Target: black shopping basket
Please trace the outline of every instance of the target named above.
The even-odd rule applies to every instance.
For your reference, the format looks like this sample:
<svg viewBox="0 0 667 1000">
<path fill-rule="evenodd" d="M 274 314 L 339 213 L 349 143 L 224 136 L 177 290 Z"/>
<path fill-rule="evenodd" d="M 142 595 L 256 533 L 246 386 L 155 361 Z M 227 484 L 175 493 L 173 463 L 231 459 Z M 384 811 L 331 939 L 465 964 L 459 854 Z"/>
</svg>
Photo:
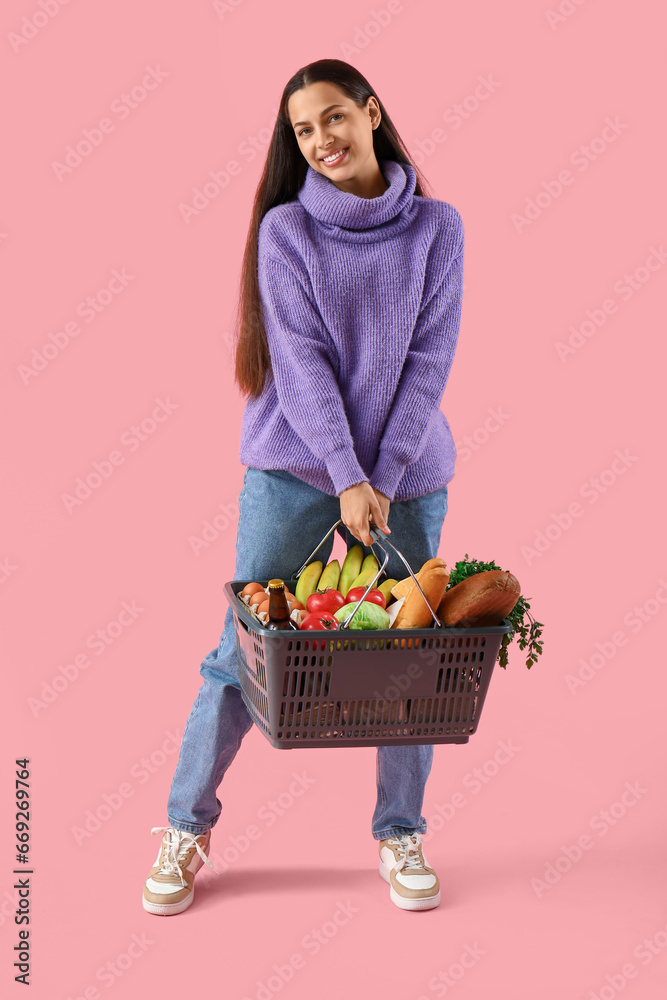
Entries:
<svg viewBox="0 0 667 1000">
<path fill-rule="evenodd" d="M 238 595 L 250 581 L 225 582 L 224 593 L 233 610 L 242 697 L 255 724 L 276 749 L 455 743 L 467 743 L 471 734 L 476 730 L 503 635 L 513 629 L 507 617 L 497 626 L 443 628 L 405 558 L 376 528 L 370 535 L 386 556 L 354 611 L 377 581 L 388 561 L 387 543 L 406 565 L 435 619 L 430 627 L 418 629 L 349 630 L 353 611 L 337 630 L 272 630 L 264 628 Z M 293 594 L 297 579 L 335 528 L 343 521 L 337 521 L 286 586 Z M 254 581 L 267 588 L 269 581 Z"/>
</svg>

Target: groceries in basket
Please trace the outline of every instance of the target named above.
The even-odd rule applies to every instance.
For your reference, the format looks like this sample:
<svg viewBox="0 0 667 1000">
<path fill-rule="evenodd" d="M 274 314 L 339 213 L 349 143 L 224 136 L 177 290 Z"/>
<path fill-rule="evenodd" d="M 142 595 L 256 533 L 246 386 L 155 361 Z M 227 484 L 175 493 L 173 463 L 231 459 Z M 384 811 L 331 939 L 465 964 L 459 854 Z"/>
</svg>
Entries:
<svg viewBox="0 0 667 1000">
<path fill-rule="evenodd" d="M 385 554 L 382 562 L 365 562 L 361 545 L 341 567 L 335 559 L 326 566 L 315 560 L 318 551 L 342 521 L 338 521 L 298 569 L 280 567 L 285 580 L 230 581 L 223 588 L 233 611 L 241 690 L 244 702 L 262 734 L 278 749 L 346 746 L 417 745 L 467 742 L 477 727 L 495 663 L 506 666 L 508 641 L 517 634 L 521 650 L 528 646 L 527 668 L 541 652 L 540 625 L 530 615 L 516 578 L 502 567 L 465 558 L 449 569 L 441 558 L 427 560 L 418 570 L 380 533 L 372 544 Z M 388 548 L 392 548 L 410 575 L 402 579 L 384 578 L 389 559 Z M 267 590 L 281 591 L 284 603 L 277 618 Z M 285 612 L 305 632 L 301 638 L 285 628 Z M 269 617 L 284 628 L 271 631 L 265 627 Z M 478 624 L 496 620 L 498 624 Z"/>
<path fill-rule="evenodd" d="M 526 666 L 530 669 L 542 651 L 542 624 L 532 617 L 528 600 L 522 596 L 519 582 L 513 574 L 500 568 L 493 562 L 485 563 L 465 557 L 449 572 L 443 559 L 438 558 L 427 560 L 416 575 L 421 591 L 411 575 L 399 581 L 391 578 L 370 589 L 360 604 L 359 601 L 378 572 L 379 565 L 374 555 L 365 558 L 366 567 L 362 574 L 362 545 L 350 548 L 342 569 L 337 559 L 324 566 L 321 561 L 306 564 L 295 588 L 306 604 L 284 587 L 292 624 L 286 627 L 320 631 L 340 629 L 353 611 L 347 627 L 357 630 L 428 628 L 435 623 L 422 592 L 443 626 L 450 628 L 495 626 L 508 619 L 513 630 L 503 635 L 499 657 L 499 666 L 507 667 L 507 647 L 516 634 L 519 638 L 519 649 L 529 648 Z M 268 587 L 252 581 L 237 596 L 265 628 L 269 618 Z M 345 594 L 345 581 L 352 584 Z"/>
<path fill-rule="evenodd" d="M 448 589 L 450 574 L 443 559 L 433 558 L 423 564 L 416 576 L 427 599 L 428 605 L 411 575 L 400 581 L 389 579 L 369 590 L 349 626 L 358 629 L 415 628 L 429 627 L 434 621 L 428 603 L 447 626 L 498 625 L 515 606 L 520 595 L 519 581 L 510 573 L 497 570 L 482 572 L 461 580 L 456 586 Z M 372 555 L 366 558 L 365 582 L 357 573 L 346 593 L 339 581 L 343 576 L 337 559 L 323 568 L 321 561 L 308 564 L 298 580 L 294 595 L 284 586 L 284 592 L 292 621 L 300 625 L 311 615 L 329 615 L 342 622 L 364 594 L 379 568 L 376 557 Z M 254 581 L 248 584 L 238 595 L 262 623 L 269 622 L 269 596 L 273 580 L 268 587 Z M 350 550 L 345 561 L 361 554 L 362 546 Z"/>
<path fill-rule="evenodd" d="M 416 630 L 423 636 L 425 629 L 472 629 L 477 633 L 486 628 L 503 633 L 498 663 L 504 668 L 507 664 L 507 647 L 516 634 L 520 650 L 528 647 L 526 665 L 529 669 L 542 652 L 542 623 L 534 619 L 516 577 L 492 561 L 485 563 L 469 558 L 468 554 L 448 571 L 444 560 L 437 557 L 426 561 L 416 575 L 400 551 L 385 537 L 371 530 L 371 536 L 385 555 L 381 567 L 373 552 L 364 559 L 361 544 L 350 547 L 342 566 L 334 559 L 324 567 L 321 560 L 312 560 L 319 549 L 343 520 L 338 520 L 303 564 L 293 575 L 295 594 L 290 593 L 288 585 L 283 587 L 291 624 L 286 627 L 321 632 L 336 630 L 387 631 L 395 628 L 403 631 Z M 232 592 L 264 627 L 269 616 L 268 588 L 255 580 Z M 411 575 L 399 581 L 391 577 L 380 582 L 389 558 L 386 545 L 393 549 Z M 400 639 L 400 647 L 412 643 L 412 639 Z"/>
<path fill-rule="evenodd" d="M 324 569 L 321 562 L 307 564 L 296 587 L 297 594 L 292 594 L 282 581 L 270 581 L 267 587 L 252 581 L 240 592 L 239 597 L 261 623 L 268 627 L 280 627 L 270 623 L 269 595 L 272 583 L 282 584 L 290 621 L 300 628 L 314 628 L 316 619 L 322 622 L 320 628 L 335 628 L 344 622 L 358 604 L 349 624 L 349 628 L 362 630 L 396 628 L 400 629 L 425 628 L 433 624 L 432 607 L 445 626 L 495 625 L 503 621 L 515 606 L 520 596 L 520 582 L 510 573 L 497 570 L 482 572 L 466 579 L 449 589 L 450 574 L 443 559 L 437 558 L 427 560 L 416 575 L 417 586 L 411 575 L 400 581 L 390 579 L 365 593 L 379 566 L 374 555 L 368 558 L 375 561 L 368 566 L 366 582 L 358 583 L 358 574 L 347 592 L 332 584 L 338 574 L 342 577 L 338 560 L 334 560 Z"/>
</svg>

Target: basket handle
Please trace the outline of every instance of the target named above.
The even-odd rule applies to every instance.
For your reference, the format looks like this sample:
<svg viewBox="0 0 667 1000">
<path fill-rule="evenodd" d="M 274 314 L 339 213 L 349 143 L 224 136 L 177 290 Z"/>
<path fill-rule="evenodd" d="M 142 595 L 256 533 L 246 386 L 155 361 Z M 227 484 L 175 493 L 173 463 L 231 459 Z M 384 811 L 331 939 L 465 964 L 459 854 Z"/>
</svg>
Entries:
<svg viewBox="0 0 667 1000">
<path fill-rule="evenodd" d="M 371 528 L 370 532 L 371 538 L 375 537 L 375 542 L 385 553 L 384 561 L 350 614 L 340 626 L 340 628 L 346 628 L 361 604 L 375 584 L 388 562 L 389 554 L 379 540 L 380 536 L 377 528 L 375 525 L 375 533 Z M 384 535 L 382 540 L 393 549 L 405 565 L 422 595 L 438 627 L 442 627 L 441 623 L 431 606 L 412 569 L 402 554 Z M 326 540 L 342 521 L 340 517 L 334 524 L 295 574 L 293 579 L 297 579 Z M 370 524 L 374 525 L 371 517 Z"/>
<path fill-rule="evenodd" d="M 430 604 L 418 580 L 409 564 L 400 551 L 385 537 L 383 537 L 383 542 L 389 545 L 400 558 L 408 570 L 426 603 L 427 606 L 433 617 L 438 628 L 443 628 L 442 624 Z M 377 544 L 386 552 L 385 565 L 388 558 L 388 554 L 384 548 L 384 546 L 379 540 L 379 533 L 376 531 L 378 535 Z M 370 531 L 371 537 L 373 537 L 373 531 Z"/>
</svg>

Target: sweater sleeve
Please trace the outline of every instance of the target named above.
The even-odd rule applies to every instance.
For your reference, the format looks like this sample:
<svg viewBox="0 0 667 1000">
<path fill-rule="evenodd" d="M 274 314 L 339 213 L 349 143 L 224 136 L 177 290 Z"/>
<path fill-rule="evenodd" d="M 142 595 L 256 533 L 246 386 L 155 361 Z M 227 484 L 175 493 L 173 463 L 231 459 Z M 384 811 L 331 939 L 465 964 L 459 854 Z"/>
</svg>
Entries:
<svg viewBox="0 0 667 1000">
<path fill-rule="evenodd" d="M 463 269 L 463 236 L 460 245 L 440 281 L 430 282 L 434 286 L 420 310 L 389 414 L 383 432 L 376 464 L 369 481 L 372 486 L 393 500 L 397 487 L 407 466 L 417 461 L 425 447 L 433 424 L 437 416 L 452 364 L 458 339 L 462 301 Z"/>
<path fill-rule="evenodd" d="M 264 254 L 258 259 L 258 278 L 264 323 L 271 360 L 271 366 L 280 407 L 289 424 L 315 456 L 325 463 L 337 495 L 348 487 L 369 480 L 356 458 L 353 440 L 339 387 L 331 364 L 330 353 L 335 348 L 316 307 L 311 300 L 297 273 L 285 263 Z"/>
</svg>

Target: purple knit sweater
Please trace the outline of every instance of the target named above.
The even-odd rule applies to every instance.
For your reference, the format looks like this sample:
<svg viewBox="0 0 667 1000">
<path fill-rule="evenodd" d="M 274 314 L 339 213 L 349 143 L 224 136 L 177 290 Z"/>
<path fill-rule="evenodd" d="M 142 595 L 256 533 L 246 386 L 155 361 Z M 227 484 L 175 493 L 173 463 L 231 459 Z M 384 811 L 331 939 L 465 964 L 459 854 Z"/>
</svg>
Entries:
<svg viewBox="0 0 667 1000">
<path fill-rule="evenodd" d="M 286 470 L 325 493 L 337 497 L 346 487 L 366 481 L 393 500 L 411 499 L 440 488 L 453 478 L 456 451 L 448 422 L 440 407 L 458 340 L 462 295 L 464 234 L 460 214 L 448 202 L 414 195 L 416 176 L 412 165 L 382 160 L 378 162 L 389 187 L 382 195 L 368 200 L 339 190 L 331 180 L 309 167 L 296 199 L 271 208 L 261 220 L 258 249 L 258 278 L 271 364 L 261 396 L 247 399 L 241 428 L 240 461 L 248 467 Z"/>
</svg>

